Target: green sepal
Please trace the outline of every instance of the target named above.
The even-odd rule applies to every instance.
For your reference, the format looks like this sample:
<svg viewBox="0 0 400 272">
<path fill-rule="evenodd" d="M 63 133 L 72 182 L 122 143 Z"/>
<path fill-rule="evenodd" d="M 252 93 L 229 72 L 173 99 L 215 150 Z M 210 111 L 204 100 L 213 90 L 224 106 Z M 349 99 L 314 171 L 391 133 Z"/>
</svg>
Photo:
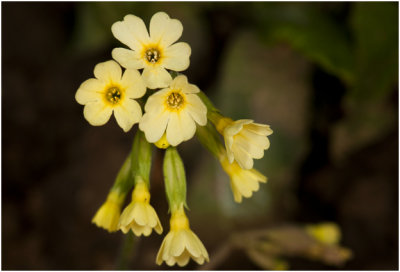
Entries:
<svg viewBox="0 0 400 272">
<path fill-rule="evenodd" d="M 186 179 L 184 167 L 182 160 L 176 148 L 174 147 L 169 147 L 166 151 L 164 156 L 163 169 L 164 178 L 166 193 L 168 200 L 171 213 L 176 210 L 183 205 L 187 208 L 186 201 Z"/>
<path fill-rule="evenodd" d="M 221 141 L 220 135 L 219 134 L 215 127 L 209 122 L 204 126 L 197 126 L 196 133 L 196 135 L 201 144 L 209 150 L 215 157 L 219 158 L 222 153 L 224 153 L 225 148 Z"/>
<path fill-rule="evenodd" d="M 130 157 L 131 159 L 131 174 L 133 181 L 134 179 L 135 184 L 139 182 L 145 182 L 149 189 L 150 184 L 149 179 L 150 181 L 150 175 L 152 160 L 152 145 L 147 141 L 143 132 L 138 130 L 135 136 Z"/>
<path fill-rule="evenodd" d="M 123 164 L 118 173 L 114 183 L 110 191 L 111 192 L 115 192 L 121 197 L 121 201 L 123 201 L 133 186 L 133 179 L 131 175 L 131 155 L 129 154 L 125 160 Z"/>
</svg>

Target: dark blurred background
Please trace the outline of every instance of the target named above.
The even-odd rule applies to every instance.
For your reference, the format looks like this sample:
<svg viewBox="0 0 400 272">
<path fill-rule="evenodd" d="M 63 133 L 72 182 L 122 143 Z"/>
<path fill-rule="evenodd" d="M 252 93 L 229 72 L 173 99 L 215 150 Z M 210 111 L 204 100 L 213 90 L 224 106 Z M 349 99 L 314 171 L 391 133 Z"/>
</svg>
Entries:
<svg viewBox="0 0 400 272">
<path fill-rule="evenodd" d="M 309 3 L 166 3 L 84 3 L 24 3 L 2 2 L 2 269 L 75 270 L 130 268 L 135 269 L 168 269 L 165 265 L 158 267 L 155 263 L 155 256 L 163 238 L 169 229 L 167 207 L 161 169 L 163 152 L 155 151 L 151 181 L 152 205 L 156 208 L 164 228 L 163 236 L 153 234 L 147 238 L 135 239 L 130 258 L 121 262 L 125 236 L 120 232 L 111 234 L 91 224 L 92 217 L 104 200 L 125 157 L 129 152 L 136 127 L 128 133 L 123 132 L 113 118 L 103 127 L 91 127 L 82 115 L 83 108 L 73 98 L 80 83 L 93 76 L 93 68 L 98 63 L 111 59 L 111 49 L 121 45 L 111 34 L 111 25 L 129 13 L 142 17 L 147 26 L 154 12 L 163 11 L 182 22 L 184 30 L 181 40 L 189 43 L 192 49 L 191 65 L 184 73 L 209 96 L 224 114 L 236 119 L 252 118 L 257 122 L 269 124 L 274 131 L 270 138 L 271 147 L 255 167 L 270 178 L 251 199 L 244 199 L 242 204 L 234 203 L 227 176 L 222 172 L 217 161 L 194 139 L 179 146 L 187 171 L 189 216 L 191 227 L 198 235 L 210 253 L 209 269 L 268 269 L 274 267 L 244 250 L 234 249 L 222 254 L 224 246 L 231 236 L 253 230 L 312 224 L 329 221 L 340 227 L 342 235 L 340 245 L 352 251 L 352 257 L 338 266 L 300 256 L 281 256 L 288 264 L 287 269 L 398 269 L 398 2 Z M 185 269 L 200 268 L 192 262 Z"/>
</svg>

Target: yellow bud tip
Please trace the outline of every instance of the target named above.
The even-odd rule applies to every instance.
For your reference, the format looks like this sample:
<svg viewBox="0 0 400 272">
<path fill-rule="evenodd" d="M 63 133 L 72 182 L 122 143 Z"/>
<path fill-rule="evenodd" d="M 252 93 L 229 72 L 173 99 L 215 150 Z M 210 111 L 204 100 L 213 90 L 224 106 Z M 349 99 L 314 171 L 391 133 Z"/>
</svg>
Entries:
<svg viewBox="0 0 400 272">
<path fill-rule="evenodd" d="M 164 133 L 162 137 L 156 142 L 153 144 L 157 145 L 155 146 L 161 149 L 165 149 L 169 147 L 170 146 L 169 142 L 168 142 L 166 137 L 166 133 Z"/>
<path fill-rule="evenodd" d="M 307 233 L 315 239 L 324 244 L 333 245 L 338 244 L 341 238 L 341 233 L 340 228 L 336 225 L 338 224 L 333 223 L 325 222 L 327 223 L 322 223 L 314 225 L 310 225 L 306 227 L 306 229 Z"/>
</svg>

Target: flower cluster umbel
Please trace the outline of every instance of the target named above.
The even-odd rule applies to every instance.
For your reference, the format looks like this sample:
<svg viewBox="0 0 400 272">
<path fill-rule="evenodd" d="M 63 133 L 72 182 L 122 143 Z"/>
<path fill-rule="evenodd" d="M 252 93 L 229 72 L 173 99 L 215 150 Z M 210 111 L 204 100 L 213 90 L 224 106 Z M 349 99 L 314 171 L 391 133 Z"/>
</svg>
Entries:
<svg viewBox="0 0 400 272">
<path fill-rule="evenodd" d="M 183 162 L 176 148 L 181 143 L 190 139 L 196 134 L 201 143 L 216 156 L 225 172 L 229 175 L 235 202 L 241 202 L 243 197 L 251 197 L 253 193 L 259 189 L 259 182 L 266 182 L 267 178 L 253 168 L 253 160 L 262 158 L 265 150 L 269 148 L 268 136 L 273 133 L 268 125 L 257 124 L 250 120 L 240 120 L 236 121 L 224 116 L 214 106 L 205 94 L 195 85 L 189 83 L 186 76 L 178 73 L 188 68 L 191 49 L 186 42 L 176 42 L 182 35 L 183 27 L 180 21 L 170 18 L 165 12 L 157 12 L 151 19 L 148 32 L 142 19 L 133 15 L 126 15 L 123 20 L 113 24 L 111 28 L 113 36 L 129 48 L 115 48 L 112 52 L 113 59 L 96 65 L 94 69 L 94 77 L 83 82 L 77 91 L 75 97 L 78 103 L 84 105 L 84 117 L 92 125 L 97 126 L 104 125 L 110 118 L 113 112 L 119 126 L 127 133 L 137 122 L 139 128 L 134 137 L 132 148 L 119 172 L 106 200 L 95 215 L 92 221 L 98 226 L 112 232 L 120 230 L 124 233 L 131 231 L 138 236 L 149 236 L 153 230 L 159 234 L 163 233 L 163 228 L 155 210 L 150 203 L 150 173 L 153 144 L 159 148 L 166 149 L 164 157 L 163 169 L 166 193 L 171 214 L 170 223 L 170 230 L 163 241 L 156 258 L 156 264 L 161 264 L 185 266 L 191 259 L 201 264 L 209 260 L 208 252 L 198 237 L 190 228 L 188 219 L 185 213 L 186 203 L 186 179 Z M 131 191 L 131 202 L 123 209 L 123 203 Z M 219 135 L 223 135 L 224 143 Z"/>
</svg>

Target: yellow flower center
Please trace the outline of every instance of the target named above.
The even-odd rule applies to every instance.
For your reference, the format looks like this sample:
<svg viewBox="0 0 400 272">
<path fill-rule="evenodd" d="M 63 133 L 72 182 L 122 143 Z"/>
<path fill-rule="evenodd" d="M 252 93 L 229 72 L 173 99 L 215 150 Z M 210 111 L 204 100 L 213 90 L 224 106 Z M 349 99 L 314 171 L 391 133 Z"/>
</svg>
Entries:
<svg viewBox="0 0 400 272">
<path fill-rule="evenodd" d="M 151 63 L 156 63 L 161 57 L 160 51 L 154 48 L 151 48 L 146 50 L 145 55 L 146 60 Z"/>
<path fill-rule="evenodd" d="M 167 98 L 166 103 L 169 109 L 173 110 L 177 110 L 181 108 L 184 104 L 185 102 L 184 97 L 179 93 L 174 91 L 170 93 Z"/>
<path fill-rule="evenodd" d="M 119 103 L 122 97 L 122 93 L 119 88 L 118 88 L 114 86 L 107 89 L 107 91 L 105 93 L 105 97 L 108 102 L 114 105 L 115 104 Z"/>
</svg>

